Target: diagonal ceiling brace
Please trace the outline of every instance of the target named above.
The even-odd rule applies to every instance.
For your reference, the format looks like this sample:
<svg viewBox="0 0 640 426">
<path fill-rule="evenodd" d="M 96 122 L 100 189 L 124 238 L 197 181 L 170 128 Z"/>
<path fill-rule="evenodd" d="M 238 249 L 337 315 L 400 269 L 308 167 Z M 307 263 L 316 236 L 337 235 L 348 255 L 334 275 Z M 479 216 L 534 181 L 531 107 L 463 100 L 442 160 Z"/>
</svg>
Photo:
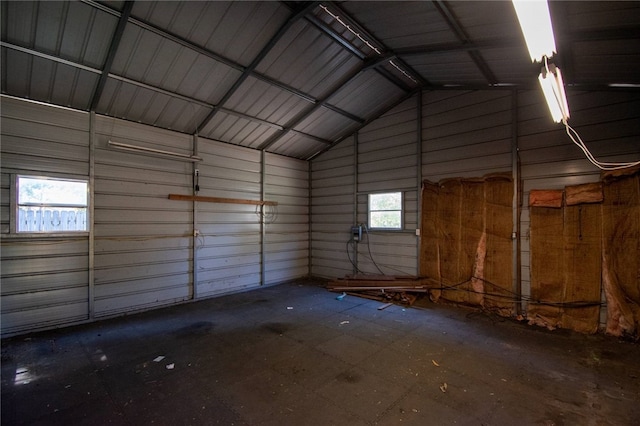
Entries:
<svg viewBox="0 0 640 426">
<path fill-rule="evenodd" d="M 319 2 L 310 2 L 302 4 L 279 29 L 276 33 L 263 48 L 250 64 L 246 67 L 238 79 L 234 83 L 231 88 L 227 91 L 218 104 L 218 106 L 223 106 L 233 95 L 271 50 L 290 28 L 293 24 L 303 17 L 317 6 Z M 201 123 L 197 128 L 202 129 L 210 122 L 220 109 L 216 106 Z"/>
<path fill-rule="evenodd" d="M 105 86 L 108 79 L 108 75 L 110 71 L 122 37 L 132 9 L 133 7 L 134 1 L 126 1 L 124 5 L 115 30 L 112 39 L 102 72 L 93 94 L 90 106 L 90 111 L 95 111 Z"/>
<path fill-rule="evenodd" d="M 454 13 L 450 9 L 448 5 L 443 0 L 434 0 L 433 4 L 447 24 L 454 33 L 461 41 L 464 44 L 470 43 L 471 41 L 465 30 L 462 27 Z M 494 85 L 498 83 L 498 81 L 493 72 L 477 50 L 469 50 L 468 53 L 471 58 L 489 84 Z"/>
<path fill-rule="evenodd" d="M 331 92 L 322 99 L 319 99 L 316 104 L 299 114 L 286 125 L 280 133 L 274 135 L 258 147 L 259 150 L 266 150 L 284 136 L 288 131 L 292 130 L 304 120 L 321 107 L 326 106 L 329 98 L 336 94 L 339 90 L 351 82 L 361 74 L 368 66 L 368 62 L 364 62 L 363 64 L 341 79 L 341 80 L 334 88 Z"/>
</svg>

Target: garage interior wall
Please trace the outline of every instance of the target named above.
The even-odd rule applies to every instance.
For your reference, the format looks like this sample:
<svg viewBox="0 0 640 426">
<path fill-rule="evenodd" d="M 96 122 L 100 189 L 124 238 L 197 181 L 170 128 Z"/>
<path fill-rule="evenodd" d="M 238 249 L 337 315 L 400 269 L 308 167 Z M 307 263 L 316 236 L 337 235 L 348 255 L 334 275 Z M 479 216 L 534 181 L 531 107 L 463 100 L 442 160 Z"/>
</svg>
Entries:
<svg viewBox="0 0 640 426">
<path fill-rule="evenodd" d="M 541 93 L 537 91 L 511 90 L 441 90 L 423 92 L 421 105 L 407 101 L 371 124 L 357 134 L 314 159 L 311 164 L 312 224 L 312 274 L 329 278 L 340 277 L 353 272 L 347 256 L 345 243 L 350 237 L 350 214 L 359 222 L 366 219 L 366 193 L 384 190 L 406 190 L 407 182 L 424 179 L 434 182 L 449 178 L 477 178 L 493 173 L 512 173 L 514 185 L 514 231 L 518 237 L 513 241 L 513 264 L 505 264 L 504 268 L 513 268 L 514 287 L 526 297 L 530 297 L 530 217 L 528 204 L 529 192 L 533 189 L 561 189 L 567 186 L 600 181 L 600 171 L 588 162 L 581 150 L 570 141 L 563 126 L 552 121 Z M 570 123 L 579 133 L 596 158 L 606 161 L 628 161 L 636 159 L 640 153 L 640 100 L 636 91 L 619 91 L 586 92 L 570 90 L 568 94 L 571 111 Z M 371 248 L 378 265 L 393 265 L 399 239 L 414 232 L 416 209 L 409 208 L 406 213 L 405 233 L 375 232 Z M 380 156 L 382 164 L 388 164 L 389 175 L 370 173 L 362 158 L 373 138 L 387 145 L 388 154 Z M 396 147 L 404 142 L 405 152 L 421 151 L 421 167 L 417 169 L 395 159 Z M 420 130 L 410 131 L 398 122 L 408 122 L 420 120 Z M 338 194 L 346 204 L 350 198 L 356 198 L 355 210 L 334 200 Z M 360 256 L 357 264 L 372 273 L 365 256 Z M 606 324 L 606 310 L 601 308 L 600 327 Z M 416 250 L 416 258 L 406 260 L 406 264 L 419 263 Z M 386 269 L 385 274 L 401 274 L 395 269 Z M 393 117 L 405 117 L 394 123 Z M 521 308 L 526 312 L 527 306 L 525 302 Z"/>
<path fill-rule="evenodd" d="M 525 296 L 530 295 L 528 193 L 533 189 L 559 189 L 572 185 L 598 181 L 600 173 L 569 140 L 562 127 L 553 123 L 539 91 L 491 90 L 443 90 L 418 93 L 309 162 L 173 132 L 149 126 L 2 96 L 2 319 L 3 335 L 99 318 L 282 282 L 308 275 L 331 279 L 355 272 L 347 252 L 351 224 L 366 223 L 366 197 L 369 192 L 402 191 L 405 198 L 404 230 L 397 232 L 372 232 L 351 256 L 361 271 L 399 275 L 419 273 L 419 238 L 415 234 L 420 218 L 419 193 L 422 179 L 433 181 L 454 177 L 477 177 L 496 172 L 511 172 L 521 192 L 514 200 L 520 263 L 515 277 Z M 93 233 L 71 238 L 27 238 L 10 233 L 11 177 L 22 174 L 94 179 Z M 569 91 L 572 124 L 599 159 L 619 162 L 639 154 L 640 108 L 637 91 L 612 90 L 599 92 Z M 200 195 L 279 202 L 276 210 L 256 210 L 256 206 L 167 200 L 168 193 L 191 194 L 196 167 L 199 171 Z M 196 146 L 203 162 L 197 163 L 113 151 L 107 147 L 108 139 L 189 154 Z"/>
<path fill-rule="evenodd" d="M 2 238 L 2 331 L 4 335 L 101 318 L 289 281 L 308 275 L 308 162 L 135 123 L 2 96 L 2 189 L 1 212 Z M 11 231 L 11 205 L 12 179 L 17 174 L 93 180 L 94 184 L 92 212 L 93 232 L 81 235 L 20 235 Z M 116 151 L 108 147 L 109 140 L 189 155 L 196 146 L 202 162 L 194 163 L 183 160 Z M 265 206 L 168 200 L 168 194 L 192 195 L 196 168 L 199 172 L 199 196 L 274 201 L 278 206 Z"/>
</svg>

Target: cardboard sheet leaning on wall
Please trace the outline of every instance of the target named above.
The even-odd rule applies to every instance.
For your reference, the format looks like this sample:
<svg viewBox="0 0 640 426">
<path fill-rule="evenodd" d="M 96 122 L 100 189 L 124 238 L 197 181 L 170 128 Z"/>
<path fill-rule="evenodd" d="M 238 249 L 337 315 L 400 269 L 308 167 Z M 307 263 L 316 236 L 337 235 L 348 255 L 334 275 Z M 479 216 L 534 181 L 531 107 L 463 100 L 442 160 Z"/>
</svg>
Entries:
<svg viewBox="0 0 640 426">
<path fill-rule="evenodd" d="M 421 255 L 420 274 L 430 288 L 430 296 L 435 301 L 443 301 L 482 307 L 508 317 L 514 313 L 514 296 L 512 290 L 512 214 L 513 186 L 511 174 L 491 174 L 481 178 L 471 179 L 456 178 L 443 180 L 437 183 L 424 181 L 422 194 Z"/>
</svg>

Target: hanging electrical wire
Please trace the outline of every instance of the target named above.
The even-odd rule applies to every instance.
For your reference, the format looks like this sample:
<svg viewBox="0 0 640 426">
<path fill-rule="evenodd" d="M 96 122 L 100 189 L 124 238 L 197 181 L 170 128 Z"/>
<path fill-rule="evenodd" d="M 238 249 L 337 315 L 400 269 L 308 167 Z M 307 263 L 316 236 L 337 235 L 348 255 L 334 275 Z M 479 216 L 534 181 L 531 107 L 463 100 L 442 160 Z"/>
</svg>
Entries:
<svg viewBox="0 0 640 426">
<path fill-rule="evenodd" d="M 367 247 L 369 255 L 369 257 L 371 261 L 378 271 L 383 275 L 385 275 L 385 274 L 378 265 L 373 258 L 370 245 L 370 238 L 367 226 L 363 226 L 364 229 L 367 236 Z"/>
<path fill-rule="evenodd" d="M 599 161 L 594 157 L 577 132 L 565 120 L 566 133 L 574 143 L 582 150 L 589 161 L 599 169 L 607 171 L 623 169 L 640 165 L 640 161 L 630 162 L 603 162 Z"/>
</svg>

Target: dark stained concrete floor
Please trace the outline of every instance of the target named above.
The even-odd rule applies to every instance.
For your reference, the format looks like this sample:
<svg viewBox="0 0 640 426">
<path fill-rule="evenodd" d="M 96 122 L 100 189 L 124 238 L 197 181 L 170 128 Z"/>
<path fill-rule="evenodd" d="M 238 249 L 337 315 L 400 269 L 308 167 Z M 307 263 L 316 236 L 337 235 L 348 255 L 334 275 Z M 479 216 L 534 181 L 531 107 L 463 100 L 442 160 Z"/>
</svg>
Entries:
<svg viewBox="0 0 640 426">
<path fill-rule="evenodd" d="M 600 335 L 588 336 L 562 331 L 550 331 L 473 311 L 424 302 L 421 308 L 390 307 L 379 311 L 380 302 L 349 296 L 337 301 L 336 295 L 312 283 L 301 282 L 266 288 L 85 325 L 2 340 L 2 425 L 24 424 L 35 425 L 375 425 L 640 425 L 640 345 Z"/>
</svg>

